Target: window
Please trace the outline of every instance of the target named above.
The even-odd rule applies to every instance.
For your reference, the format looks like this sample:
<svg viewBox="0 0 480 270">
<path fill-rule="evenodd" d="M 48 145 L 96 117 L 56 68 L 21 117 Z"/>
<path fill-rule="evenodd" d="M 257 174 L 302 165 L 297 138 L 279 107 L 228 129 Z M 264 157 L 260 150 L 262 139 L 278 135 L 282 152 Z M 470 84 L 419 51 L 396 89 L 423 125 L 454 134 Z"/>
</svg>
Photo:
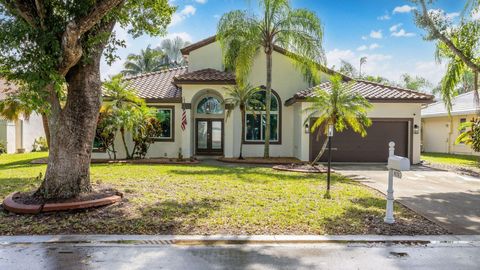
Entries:
<svg viewBox="0 0 480 270">
<path fill-rule="evenodd" d="M 246 113 L 245 142 L 260 142 L 260 143 L 265 141 L 266 117 L 266 113 L 265 109 L 266 105 L 266 91 L 260 91 L 257 95 L 256 100 L 258 100 L 261 105 L 257 105 L 253 107 L 249 107 Z M 272 90 L 271 108 L 270 113 L 270 141 L 274 143 L 280 141 L 280 125 L 279 127 L 280 119 L 280 105 L 279 100 L 276 94 L 275 95 Z"/>
<path fill-rule="evenodd" d="M 211 97 L 206 97 L 202 99 L 199 103 L 197 107 L 197 113 L 200 114 L 223 114 L 224 110 L 222 104 L 219 99 L 209 96 Z"/>
<path fill-rule="evenodd" d="M 161 131 L 160 136 L 154 138 L 154 139 L 159 140 L 173 140 L 174 128 L 174 120 L 173 122 L 174 115 L 173 108 L 157 108 L 156 118 L 160 121 L 161 125 Z"/>
<path fill-rule="evenodd" d="M 460 122 L 459 124 L 460 126 L 466 122 L 466 118 L 460 118 Z M 459 134 L 461 134 L 467 130 L 464 128 L 461 129 L 459 129 Z M 459 144 L 464 144 L 463 142 Z"/>
<path fill-rule="evenodd" d="M 93 152 L 106 152 L 107 148 L 106 150 L 105 144 L 101 137 L 97 134 L 94 139 L 93 146 Z"/>
</svg>

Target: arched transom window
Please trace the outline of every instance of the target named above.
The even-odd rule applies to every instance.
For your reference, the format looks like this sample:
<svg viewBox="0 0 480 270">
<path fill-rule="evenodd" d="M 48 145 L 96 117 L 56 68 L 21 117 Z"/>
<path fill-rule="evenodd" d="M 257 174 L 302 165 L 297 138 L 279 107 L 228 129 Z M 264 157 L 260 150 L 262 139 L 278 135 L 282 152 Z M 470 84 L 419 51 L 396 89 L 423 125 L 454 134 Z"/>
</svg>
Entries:
<svg viewBox="0 0 480 270">
<path fill-rule="evenodd" d="M 223 114 L 224 112 L 223 106 L 221 101 L 217 98 L 212 96 L 207 96 L 209 97 L 205 97 L 198 103 L 197 108 L 197 113 L 200 114 Z"/>
<path fill-rule="evenodd" d="M 246 115 L 245 142 L 265 142 L 266 116 L 266 91 L 261 91 L 257 93 L 256 100 L 259 101 L 253 104 L 259 104 L 248 108 Z M 279 142 L 280 134 L 279 136 L 280 128 L 279 124 L 280 122 L 280 101 L 275 93 L 272 91 L 271 101 L 270 120 L 271 118 L 270 127 L 270 142 Z"/>
</svg>

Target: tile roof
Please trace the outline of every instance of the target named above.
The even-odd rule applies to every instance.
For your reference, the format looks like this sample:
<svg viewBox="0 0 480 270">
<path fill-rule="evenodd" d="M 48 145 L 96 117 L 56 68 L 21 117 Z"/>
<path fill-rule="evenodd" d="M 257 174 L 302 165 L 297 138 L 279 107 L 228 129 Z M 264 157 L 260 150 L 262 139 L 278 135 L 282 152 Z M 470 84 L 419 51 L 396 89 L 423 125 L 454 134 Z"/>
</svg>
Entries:
<svg viewBox="0 0 480 270">
<path fill-rule="evenodd" d="M 133 89 L 137 94 L 141 98 L 148 100 L 158 100 L 170 101 L 174 102 L 177 101 L 181 101 L 181 89 L 175 85 L 173 80 L 175 76 L 182 75 L 188 71 L 188 67 L 176 67 L 178 68 L 173 68 L 156 72 L 148 73 L 130 77 L 126 77 L 125 79 L 129 84 L 129 88 Z"/>
<path fill-rule="evenodd" d="M 5 99 L 8 95 L 17 91 L 18 89 L 16 85 L 13 83 L 5 81 L 7 80 L 1 79 L 0 80 L 0 101 Z"/>
<path fill-rule="evenodd" d="M 187 84 L 192 83 L 208 83 L 231 84 L 235 84 L 235 74 L 230 72 L 221 71 L 210 68 L 206 68 L 208 69 L 203 69 L 179 75 L 174 78 L 175 83 Z"/>
<path fill-rule="evenodd" d="M 475 98 L 474 92 L 472 91 L 459 95 L 452 100 L 452 104 L 451 115 L 457 115 L 476 114 L 479 107 L 476 103 Z M 448 112 L 445 105 L 443 101 L 440 101 L 435 103 L 431 104 L 423 109 L 422 108 L 421 114 L 423 119 L 424 118 L 437 117 L 448 116 Z"/>
<path fill-rule="evenodd" d="M 411 102 L 430 103 L 433 99 L 433 95 L 425 94 L 410 90 L 381 84 L 362 80 L 353 80 L 352 91 L 358 93 L 367 99 L 373 102 L 377 101 L 380 102 Z M 321 89 L 328 91 L 331 89 L 331 82 L 325 82 L 315 86 L 298 92 L 290 99 L 286 101 L 290 104 L 294 104 L 297 100 L 305 100 L 306 98 L 313 97 L 316 90 Z"/>
</svg>

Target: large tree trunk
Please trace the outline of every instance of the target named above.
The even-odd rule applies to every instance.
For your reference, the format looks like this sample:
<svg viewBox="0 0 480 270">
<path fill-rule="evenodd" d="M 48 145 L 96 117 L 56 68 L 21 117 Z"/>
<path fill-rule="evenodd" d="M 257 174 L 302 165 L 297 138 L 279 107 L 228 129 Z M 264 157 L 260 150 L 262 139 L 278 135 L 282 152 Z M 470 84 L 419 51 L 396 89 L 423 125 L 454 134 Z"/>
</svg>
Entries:
<svg viewBox="0 0 480 270">
<path fill-rule="evenodd" d="M 91 191 L 90 178 L 90 164 L 92 148 L 101 101 L 101 83 L 99 71 L 101 53 L 97 53 L 88 63 L 80 62 L 69 71 L 66 77 L 68 88 L 67 102 L 62 109 L 59 104 L 53 107 L 49 117 L 50 139 L 50 148 L 47 168 L 45 178 L 37 193 L 47 199 L 53 198 L 60 199 L 74 197 L 83 192 Z"/>
<path fill-rule="evenodd" d="M 270 120 L 271 101 L 272 91 L 271 93 L 272 77 L 272 50 L 268 50 L 266 54 L 266 59 L 267 67 L 266 65 L 267 71 L 266 69 L 267 74 L 266 87 L 266 118 L 265 137 L 264 158 L 268 158 L 270 157 L 269 152 L 270 154 L 270 132 L 271 134 L 270 126 L 271 118 Z"/>
<path fill-rule="evenodd" d="M 48 123 L 48 118 L 46 114 L 42 113 L 41 118 L 42 116 L 42 122 L 46 139 L 47 143 L 47 146 L 50 147 L 50 131 Z"/>
</svg>

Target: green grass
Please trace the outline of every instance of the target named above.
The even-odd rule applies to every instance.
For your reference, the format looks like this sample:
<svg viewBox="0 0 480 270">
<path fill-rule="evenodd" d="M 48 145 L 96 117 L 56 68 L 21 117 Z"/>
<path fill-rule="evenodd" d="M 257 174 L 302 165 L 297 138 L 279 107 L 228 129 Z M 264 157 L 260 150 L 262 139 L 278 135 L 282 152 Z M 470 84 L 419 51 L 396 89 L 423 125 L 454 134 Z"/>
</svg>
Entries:
<svg viewBox="0 0 480 270">
<path fill-rule="evenodd" d="M 421 159 L 431 163 L 437 163 L 441 164 L 461 166 L 474 167 L 478 167 L 478 163 L 479 157 L 470 155 L 459 155 L 439 153 L 422 153 L 421 158 Z"/>
<path fill-rule="evenodd" d="M 85 211 L 32 215 L 16 215 L 4 211 L 0 211 L 0 234 L 59 234 L 74 233 L 159 234 L 212 234 L 223 233 L 246 234 L 339 234 L 378 233 L 377 226 L 372 226 L 371 222 L 380 224 L 384 214 L 385 200 L 375 191 L 338 175 L 332 176 L 332 200 L 324 199 L 325 185 L 325 176 L 274 171 L 269 168 L 258 168 L 245 166 L 167 165 L 100 164 L 91 166 L 91 178 L 94 185 L 109 185 L 124 193 L 125 197 L 122 203 L 106 207 Z M 31 165 L 31 160 L 46 156 L 45 152 L 32 154 L 4 155 L 0 156 L 0 197 L 4 197 L 14 191 L 25 191 L 34 189 L 40 184 L 38 176 L 45 171 L 45 165 Z M 401 227 L 423 219 L 403 207 L 396 205 L 396 217 Z"/>
</svg>

